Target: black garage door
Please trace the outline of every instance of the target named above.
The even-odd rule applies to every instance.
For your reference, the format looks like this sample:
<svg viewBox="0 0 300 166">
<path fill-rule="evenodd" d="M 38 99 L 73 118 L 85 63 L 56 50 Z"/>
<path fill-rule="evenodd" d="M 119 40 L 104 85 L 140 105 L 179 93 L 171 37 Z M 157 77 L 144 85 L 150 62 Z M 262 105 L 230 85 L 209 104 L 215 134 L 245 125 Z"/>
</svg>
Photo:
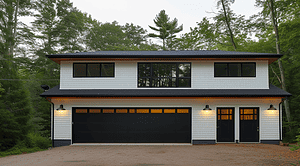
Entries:
<svg viewBox="0 0 300 166">
<path fill-rule="evenodd" d="M 73 143 L 191 143 L 191 108 L 73 108 L 72 113 L 73 122 L 72 131 L 72 137 Z"/>
</svg>

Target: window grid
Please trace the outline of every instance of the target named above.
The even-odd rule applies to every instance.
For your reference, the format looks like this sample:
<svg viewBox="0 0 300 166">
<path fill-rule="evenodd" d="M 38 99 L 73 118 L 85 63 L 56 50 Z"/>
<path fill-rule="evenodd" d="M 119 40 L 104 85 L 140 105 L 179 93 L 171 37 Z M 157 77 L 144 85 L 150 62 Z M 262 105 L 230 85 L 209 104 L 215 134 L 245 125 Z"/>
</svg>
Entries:
<svg viewBox="0 0 300 166">
<path fill-rule="evenodd" d="M 223 62 L 215 62 L 214 65 L 214 77 L 256 77 L 256 63 L 254 62 L 229 62 L 231 63 Z M 229 76 L 229 64 L 241 64 L 241 76 Z M 243 76 L 243 64 L 254 64 L 254 76 Z M 226 67 L 226 76 L 216 76 L 216 64 L 224 64 L 228 65 Z"/>
<path fill-rule="evenodd" d="M 84 77 L 82 78 L 89 77 L 93 78 L 104 77 L 114 77 L 115 75 L 115 63 L 73 63 L 73 77 L 80 78 Z M 88 64 L 98 64 L 100 65 L 100 69 L 99 72 L 100 76 L 88 76 Z M 102 76 L 101 73 L 102 67 L 103 65 L 107 65 L 108 64 L 113 65 L 113 76 Z M 86 65 L 85 68 L 86 66 L 86 71 L 85 76 L 75 76 L 75 65 L 78 64 L 82 64 Z"/>
<path fill-rule="evenodd" d="M 176 87 L 185 88 L 190 88 L 191 86 L 191 63 L 189 62 L 150 62 L 148 63 L 138 63 L 138 78 L 137 83 L 139 88 L 146 88 L 150 87 L 159 88 L 172 88 Z M 172 75 L 167 77 L 155 77 L 155 79 L 170 79 L 171 81 L 171 84 L 170 82 L 169 85 L 170 86 L 152 86 L 154 78 L 153 72 L 153 64 L 176 64 L 176 77 L 172 77 Z M 190 69 L 189 72 L 190 76 L 188 77 L 179 77 L 179 64 L 188 64 L 190 65 Z M 140 69 L 140 65 L 150 65 L 150 75 L 149 77 L 145 76 L 141 77 Z M 179 86 L 179 80 L 181 80 L 182 79 L 188 79 L 189 83 L 189 85 L 187 86 Z M 139 85 L 140 79 L 141 79 L 145 79 L 145 84 L 146 86 L 141 86 Z M 175 86 L 172 86 L 172 81 L 174 79 L 175 79 Z M 148 79 L 149 81 L 149 86 L 147 86 L 147 81 Z M 171 66 L 171 70 L 172 72 L 172 68 Z"/>
</svg>

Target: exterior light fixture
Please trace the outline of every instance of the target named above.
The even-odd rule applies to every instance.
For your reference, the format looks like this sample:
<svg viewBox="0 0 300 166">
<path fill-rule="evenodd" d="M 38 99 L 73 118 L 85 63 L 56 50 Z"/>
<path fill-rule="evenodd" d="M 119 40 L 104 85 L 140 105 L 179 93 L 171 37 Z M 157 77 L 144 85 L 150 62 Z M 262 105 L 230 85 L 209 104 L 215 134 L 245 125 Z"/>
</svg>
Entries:
<svg viewBox="0 0 300 166">
<path fill-rule="evenodd" d="M 278 110 L 271 104 L 269 109 L 267 110 Z"/>
<path fill-rule="evenodd" d="M 44 92 L 49 90 L 51 88 L 47 85 L 41 85 L 41 87 L 44 91 Z"/>
<path fill-rule="evenodd" d="M 55 109 L 58 111 L 63 110 L 67 110 L 65 109 L 64 109 L 62 103 L 59 108 Z"/>
<path fill-rule="evenodd" d="M 209 108 L 209 105 L 206 105 L 204 109 L 203 110 L 209 111 L 207 110 L 211 110 L 213 109 Z"/>
</svg>

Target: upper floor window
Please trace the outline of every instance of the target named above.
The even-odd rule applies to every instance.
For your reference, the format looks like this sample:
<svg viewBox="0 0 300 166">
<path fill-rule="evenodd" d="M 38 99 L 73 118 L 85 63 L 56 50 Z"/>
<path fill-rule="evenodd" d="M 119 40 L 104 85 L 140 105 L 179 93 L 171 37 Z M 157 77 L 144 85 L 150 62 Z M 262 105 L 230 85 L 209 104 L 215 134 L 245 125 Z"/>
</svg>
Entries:
<svg viewBox="0 0 300 166">
<path fill-rule="evenodd" d="M 225 63 L 221 62 L 218 62 L 214 63 L 214 76 L 217 77 L 256 77 L 256 63 L 254 62 L 242 62 L 244 63 L 239 62 Z"/>
<path fill-rule="evenodd" d="M 73 66 L 73 77 L 114 77 L 114 63 L 74 63 Z"/>
<path fill-rule="evenodd" d="M 138 63 L 138 87 L 191 87 L 191 63 L 182 62 L 172 62 L 168 63 L 162 62 L 154 62 L 152 63 Z"/>
</svg>

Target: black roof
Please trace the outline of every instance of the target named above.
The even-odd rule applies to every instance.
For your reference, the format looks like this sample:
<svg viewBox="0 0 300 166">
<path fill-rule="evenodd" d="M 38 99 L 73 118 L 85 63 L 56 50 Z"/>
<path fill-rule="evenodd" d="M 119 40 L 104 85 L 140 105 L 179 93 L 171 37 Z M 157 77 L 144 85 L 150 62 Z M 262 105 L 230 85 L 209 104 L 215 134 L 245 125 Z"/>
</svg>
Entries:
<svg viewBox="0 0 300 166">
<path fill-rule="evenodd" d="M 106 51 L 86 52 L 70 53 L 62 54 L 45 55 L 49 58 L 279 58 L 283 55 L 279 54 L 263 53 L 241 52 L 232 51 L 210 50 L 199 50 L 195 51 L 189 50 L 181 50 L 177 51 Z"/>
<path fill-rule="evenodd" d="M 92 89 L 84 90 L 80 89 L 76 90 L 72 89 L 66 89 L 60 90 L 59 85 L 52 88 L 48 91 L 45 92 L 40 95 L 42 97 L 282 97 L 291 96 L 291 94 L 275 86 L 270 84 L 269 89 L 161 89 L 155 88 L 157 89 Z"/>
</svg>

